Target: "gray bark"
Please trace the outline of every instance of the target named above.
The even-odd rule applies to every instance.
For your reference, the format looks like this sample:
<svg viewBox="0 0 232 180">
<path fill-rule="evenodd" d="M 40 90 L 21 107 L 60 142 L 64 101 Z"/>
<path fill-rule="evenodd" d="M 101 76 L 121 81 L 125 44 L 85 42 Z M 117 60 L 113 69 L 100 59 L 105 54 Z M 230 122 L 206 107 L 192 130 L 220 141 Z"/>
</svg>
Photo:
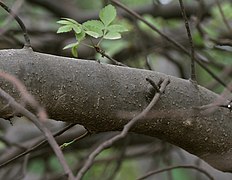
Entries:
<svg viewBox="0 0 232 180">
<path fill-rule="evenodd" d="M 231 152 L 232 144 L 231 140 L 232 136 L 232 124 L 231 120 L 232 114 L 228 109 L 219 107 L 209 109 L 202 111 L 199 107 L 215 102 L 220 96 L 200 86 L 196 88 L 192 82 L 152 71 L 102 64 L 94 61 L 80 60 L 69 58 L 50 55 L 34 52 L 28 49 L 21 50 L 0 50 L 0 70 L 14 75 L 24 83 L 30 92 L 46 109 L 50 118 L 62 121 L 71 122 L 75 122 L 84 126 L 89 130 L 99 132 L 121 130 L 126 123 L 144 109 L 148 104 L 151 99 L 151 86 L 145 79 L 148 77 L 157 83 L 160 79 L 169 78 L 170 83 L 148 117 L 137 123 L 131 131 L 137 133 L 159 138 L 176 145 L 201 158 L 217 169 L 224 171 L 232 171 L 232 161 Z M 19 101 L 19 94 L 12 85 L 1 79 L 0 86 Z M 0 112 L 0 117 L 6 118 L 11 111 L 5 109 Z M 0 109 L 6 106 L 5 101 L 0 101 Z"/>
</svg>

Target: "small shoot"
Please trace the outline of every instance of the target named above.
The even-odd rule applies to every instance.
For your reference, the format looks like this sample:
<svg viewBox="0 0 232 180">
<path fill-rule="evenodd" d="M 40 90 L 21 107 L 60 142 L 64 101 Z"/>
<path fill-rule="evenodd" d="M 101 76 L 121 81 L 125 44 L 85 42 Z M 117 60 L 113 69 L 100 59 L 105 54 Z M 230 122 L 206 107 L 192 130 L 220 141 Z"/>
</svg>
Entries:
<svg viewBox="0 0 232 180">
<path fill-rule="evenodd" d="M 71 141 L 66 143 L 63 143 L 60 147 L 62 150 L 67 147 L 74 143 L 76 140 L 77 139 L 75 139 Z"/>
<path fill-rule="evenodd" d="M 116 18 L 117 13 L 115 7 L 111 5 L 108 5 L 99 11 L 99 19 L 101 20 L 89 20 L 81 24 L 72 19 L 68 18 L 63 18 L 60 20 L 56 22 L 61 25 L 57 31 L 57 33 L 61 33 L 74 32 L 76 38 L 76 42 L 68 45 L 64 47 L 64 49 L 71 48 L 72 54 L 75 57 L 79 56 L 78 55 L 77 50 L 82 41 L 87 37 L 85 36 L 89 36 L 93 38 L 101 38 L 97 44 L 98 45 L 90 46 L 93 48 L 100 45 L 100 44 L 103 39 L 107 39 L 111 40 L 120 39 L 121 37 L 121 33 L 129 30 L 124 26 L 120 24 L 115 24 L 114 22 Z"/>
</svg>

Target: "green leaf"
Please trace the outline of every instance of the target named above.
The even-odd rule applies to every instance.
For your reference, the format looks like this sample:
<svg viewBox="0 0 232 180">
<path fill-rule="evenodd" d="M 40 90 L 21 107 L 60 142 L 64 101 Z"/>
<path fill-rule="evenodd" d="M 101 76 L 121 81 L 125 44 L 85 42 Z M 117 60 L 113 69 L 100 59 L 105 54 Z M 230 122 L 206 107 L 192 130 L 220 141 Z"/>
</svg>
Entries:
<svg viewBox="0 0 232 180">
<path fill-rule="evenodd" d="M 81 28 L 77 25 L 73 25 L 72 28 L 76 34 L 79 34 L 81 32 Z"/>
<path fill-rule="evenodd" d="M 111 5 L 108 5 L 102 9 L 101 10 L 99 14 L 99 16 L 104 25 L 107 26 L 116 18 L 116 11 L 115 7 Z"/>
<path fill-rule="evenodd" d="M 80 30 L 82 31 L 78 34 L 75 34 L 76 39 L 79 43 L 85 38 L 86 32 L 85 34 L 84 30 Z"/>
<path fill-rule="evenodd" d="M 81 25 L 83 25 L 87 28 L 89 28 L 93 27 L 97 28 L 101 30 L 104 29 L 104 25 L 101 21 L 97 20 L 89 20 L 85 22 Z"/>
<path fill-rule="evenodd" d="M 73 56 L 76 57 L 78 57 L 78 53 L 77 50 L 78 46 L 73 46 L 75 47 L 72 47 L 71 51 Z"/>
<path fill-rule="evenodd" d="M 64 20 L 60 20 L 56 22 L 59 24 L 65 25 L 69 25 L 74 24 L 69 21 L 65 20 Z"/>
<path fill-rule="evenodd" d="M 66 49 L 71 48 L 72 55 L 75 57 L 78 57 L 78 53 L 77 50 L 79 43 L 80 42 L 74 42 L 76 43 L 72 43 L 67 45 L 62 49 Z"/>
<path fill-rule="evenodd" d="M 102 38 L 107 39 L 112 39 L 110 40 L 119 39 L 121 38 L 121 34 L 117 32 L 110 31 Z"/>
<path fill-rule="evenodd" d="M 103 35 L 99 35 L 98 33 L 91 31 L 85 31 L 85 33 L 95 38 L 98 38 L 102 36 Z"/>
<path fill-rule="evenodd" d="M 72 48 L 79 45 L 79 42 L 74 42 L 76 43 L 72 43 L 67 45 L 62 49 L 64 49 Z"/>
<path fill-rule="evenodd" d="M 72 30 L 72 26 L 70 25 L 64 25 L 66 26 L 61 26 L 57 31 L 57 33 L 61 33 L 68 32 Z"/>
<path fill-rule="evenodd" d="M 111 25 L 107 27 L 107 30 L 114 32 L 124 32 L 129 30 L 127 28 L 123 26 L 118 24 L 113 24 L 115 25 Z"/>
<path fill-rule="evenodd" d="M 74 24 L 80 24 L 78 22 L 70 18 L 61 18 L 62 20 L 66 20 Z"/>
<path fill-rule="evenodd" d="M 102 31 L 104 28 L 104 26 L 102 22 L 97 20 L 91 20 L 89 21 L 88 21 L 84 23 L 83 24 L 86 34 L 87 34 L 95 38 L 101 37 L 103 35 L 103 31 Z"/>
</svg>

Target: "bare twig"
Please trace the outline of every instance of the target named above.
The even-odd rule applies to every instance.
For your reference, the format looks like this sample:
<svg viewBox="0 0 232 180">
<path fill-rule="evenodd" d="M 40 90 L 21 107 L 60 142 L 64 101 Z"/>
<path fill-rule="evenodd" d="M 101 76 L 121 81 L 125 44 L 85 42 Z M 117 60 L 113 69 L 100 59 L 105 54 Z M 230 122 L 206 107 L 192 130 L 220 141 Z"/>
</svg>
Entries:
<svg viewBox="0 0 232 180">
<path fill-rule="evenodd" d="M 63 168 L 65 173 L 67 174 L 70 179 L 73 179 L 74 177 L 65 159 L 63 154 L 53 136 L 49 129 L 42 123 L 47 120 L 47 116 L 46 112 L 39 104 L 27 91 L 25 86 L 18 80 L 12 76 L 6 73 L 0 72 L 0 76 L 7 79 L 8 80 L 17 87 L 26 101 L 33 105 L 36 110 L 38 110 L 39 115 L 39 119 L 32 113 L 26 109 L 20 104 L 15 101 L 13 97 L 10 96 L 10 95 L 0 88 L 0 97 L 1 97 L 6 100 L 9 106 L 18 113 L 22 114 L 23 115 L 32 121 L 44 134 L 55 153 Z"/>
<path fill-rule="evenodd" d="M 23 46 L 30 48 L 31 48 L 30 39 L 28 35 L 27 29 L 26 28 L 23 22 L 19 17 L 20 16 L 18 16 L 6 5 L 1 1 L 0 2 L 0 6 L 6 10 L 10 15 L 12 15 L 19 25 L 23 32 L 25 41 L 25 45 Z"/>
<path fill-rule="evenodd" d="M 125 153 L 124 159 L 132 159 L 144 157 L 154 157 L 154 155 L 159 154 L 162 150 L 163 152 L 163 146 L 161 145 L 157 146 L 159 147 L 149 146 L 148 148 L 136 151 L 137 152 L 129 152 L 131 151 Z M 109 157 L 105 158 L 97 159 L 93 162 L 96 163 L 103 163 L 107 162 L 111 161 L 110 162 L 118 160 L 121 157 L 118 155 Z"/>
<path fill-rule="evenodd" d="M 7 16 L 9 17 L 5 18 L 1 29 L 0 30 L 0 34 L 1 36 L 5 34 L 7 35 L 6 33 L 8 32 L 8 36 L 9 34 L 8 29 L 9 31 L 9 26 L 7 26 L 15 20 L 13 16 Z M 17 0 L 13 2 L 15 3 L 13 5 L 12 3 L 11 10 L 16 14 L 18 14 L 19 10 L 22 6 L 24 2 L 24 0 Z M 13 37 L 12 39 L 13 41 L 13 38 L 16 38 L 12 36 Z M 18 39 L 17 41 L 19 41 Z"/>
<path fill-rule="evenodd" d="M 0 136 L 0 141 L 3 143 L 7 146 L 12 146 L 25 150 L 26 148 L 19 143 L 13 142 L 8 142 L 10 141 L 5 138 L 6 137 Z"/>
<path fill-rule="evenodd" d="M 146 78 L 146 82 L 147 80 L 152 86 L 155 90 L 155 92 L 160 92 L 159 88 L 154 82 L 154 81 L 149 78 Z"/>
<path fill-rule="evenodd" d="M 146 55 L 145 62 L 147 68 L 145 69 L 152 70 L 153 70 L 153 69 L 150 64 L 149 61 L 149 57 L 147 56 Z"/>
<path fill-rule="evenodd" d="M 29 119 L 43 132 L 48 141 L 55 153 L 63 168 L 65 172 L 69 177 L 71 179 L 75 178 L 74 177 L 69 167 L 68 166 L 63 154 L 54 138 L 51 133 L 42 122 L 45 120 L 39 119 L 32 113 L 26 109 L 21 105 L 14 100 L 10 95 L 0 88 L 0 97 L 1 97 L 6 100 L 11 107 L 15 110 Z"/>
<path fill-rule="evenodd" d="M 27 154 L 24 158 L 22 169 L 21 173 L 22 171 L 22 173 L 21 177 L 18 179 L 24 179 L 26 175 L 27 171 L 28 161 L 29 163 L 29 158 L 30 154 Z"/>
<path fill-rule="evenodd" d="M 23 152 L 20 154 L 19 154 L 5 162 L 1 164 L 0 163 L 0 168 L 1 168 L 9 164 L 10 164 L 16 160 L 26 155 L 27 154 L 32 152 L 36 150 L 40 147 L 41 147 L 47 143 L 47 142 L 46 138 L 45 140 L 39 141 L 40 142 L 37 141 L 32 144 L 37 144 L 27 150 Z M 73 123 L 65 127 L 59 131 L 53 134 L 54 137 L 60 136 L 62 134 L 72 127 L 76 125 L 77 124 Z"/>
<path fill-rule="evenodd" d="M 196 0 L 198 1 L 198 5 L 196 17 L 194 19 L 196 18 L 196 28 L 198 31 L 201 37 L 204 38 L 205 34 L 201 26 L 201 23 L 203 20 L 205 12 L 205 9 L 207 9 L 206 6 L 206 2 L 205 4 L 204 0 Z"/>
<path fill-rule="evenodd" d="M 10 106 L 15 110 L 29 119 L 43 132 L 48 141 L 55 153 L 63 168 L 65 172 L 68 176 L 70 179 L 74 179 L 74 177 L 69 167 L 68 166 L 63 154 L 54 138 L 51 133 L 42 122 L 45 120 L 39 119 L 32 113 L 26 109 L 21 105 L 14 100 L 10 95 L 0 88 L 0 97 L 1 97 L 7 101 L 9 105 Z"/>
<path fill-rule="evenodd" d="M 127 67 L 128 66 L 124 64 L 120 62 L 119 62 L 108 55 L 98 46 L 94 46 L 95 51 L 102 55 L 102 57 L 106 57 L 108 59 L 113 63 L 116 65 L 121 66 L 123 66 Z"/>
<path fill-rule="evenodd" d="M 76 180 L 80 180 L 93 163 L 95 157 L 103 150 L 108 147 L 109 147 L 115 142 L 125 137 L 134 124 L 140 120 L 145 118 L 148 113 L 156 103 L 161 95 L 164 91 L 166 87 L 169 83 L 169 79 L 165 79 L 162 83 L 161 85 L 160 92 L 157 92 L 152 100 L 146 108 L 140 113 L 128 122 L 124 127 L 120 134 L 117 135 L 104 142 L 101 144 L 89 155 L 87 160 L 76 176 Z"/>
<path fill-rule="evenodd" d="M 187 33 L 190 45 L 191 51 L 191 80 L 196 82 L 195 64 L 195 53 L 194 46 L 191 34 L 191 32 L 188 21 L 187 16 L 186 14 L 184 5 L 182 0 L 179 0 L 179 3 L 181 8 L 181 12 L 184 20 Z"/>
<path fill-rule="evenodd" d="M 232 27 L 231 29 L 230 25 L 227 20 L 223 11 L 220 3 L 219 0 L 215 0 L 218 7 L 220 13 L 222 17 L 224 23 L 229 31 L 232 32 Z"/>
<path fill-rule="evenodd" d="M 109 0 L 113 3 L 127 12 L 131 15 L 135 17 L 146 24 L 148 26 L 160 35 L 169 42 L 175 46 L 184 53 L 191 57 L 191 55 L 185 47 L 184 47 L 173 39 L 168 36 L 155 27 L 155 26 L 147 21 L 141 16 L 137 13 L 136 12 L 129 9 L 124 5 L 121 3 L 115 0 Z M 194 60 L 207 72 L 216 80 L 225 87 L 227 88 L 226 82 L 225 84 L 220 78 L 219 78 L 206 66 L 201 62 L 202 58 L 198 55 Z"/>
<path fill-rule="evenodd" d="M 189 165 L 182 165 L 178 166 L 172 166 L 158 170 L 152 171 L 141 177 L 136 180 L 142 180 L 147 178 L 153 175 L 167 171 L 173 170 L 176 169 L 181 169 L 179 168 L 186 169 L 194 169 L 202 173 L 207 176 L 210 180 L 214 180 L 214 178 L 207 172 L 203 169 L 195 166 Z"/>
<path fill-rule="evenodd" d="M 89 134 L 89 131 L 87 131 L 84 133 L 80 136 L 79 136 L 71 141 L 72 142 L 65 143 L 61 145 L 61 149 L 62 149 L 67 146 L 85 137 Z"/>
<path fill-rule="evenodd" d="M 228 66 L 228 65 L 220 72 L 219 77 L 222 79 L 228 80 L 231 79 L 232 71 L 232 66 Z M 217 81 L 212 81 L 205 85 L 206 88 L 211 90 L 215 88 L 219 85 Z M 228 85 L 227 85 L 228 87 L 230 86 Z"/>
<path fill-rule="evenodd" d="M 115 179 L 115 177 L 120 169 L 122 165 L 124 158 L 126 154 L 126 150 L 129 142 L 129 138 L 126 138 L 124 141 L 123 147 L 122 147 L 120 152 L 119 153 L 118 159 L 116 161 L 116 165 L 112 171 L 112 174 L 105 180 L 111 180 Z"/>
</svg>

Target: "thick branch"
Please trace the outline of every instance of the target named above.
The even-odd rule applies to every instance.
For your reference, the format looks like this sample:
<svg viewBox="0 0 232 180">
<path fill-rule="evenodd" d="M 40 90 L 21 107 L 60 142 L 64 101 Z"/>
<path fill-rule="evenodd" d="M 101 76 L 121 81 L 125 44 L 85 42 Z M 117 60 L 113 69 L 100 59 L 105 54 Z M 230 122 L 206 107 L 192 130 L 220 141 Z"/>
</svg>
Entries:
<svg viewBox="0 0 232 180">
<path fill-rule="evenodd" d="M 232 171 L 231 150 L 232 126 L 231 119 L 232 115 L 227 109 L 220 107 L 216 107 L 213 112 L 207 113 L 198 107 L 215 102 L 220 96 L 202 87 L 197 88 L 189 81 L 165 75 L 157 72 L 103 64 L 93 61 L 77 60 L 33 52 L 27 49 L 21 50 L 4 50 L 0 51 L 0 66 L 3 71 L 13 74 L 18 78 L 24 82 L 28 89 L 46 109 L 51 118 L 64 121 L 75 122 L 83 125 L 91 131 L 106 131 L 121 130 L 126 123 L 147 106 L 150 101 L 150 90 L 151 86 L 146 80 L 147 77 L 157 83 L 160 78 L 165 78 L 169 77 L 170 83 L 166 89 L 165 93 L 146 119 L 139 121 L 131 131 L 138 133 L 160 138 L 179 146 L 200 157 L 216 168 L 225 171 Z M 1 87 L 11 94 L 14 98 L 19 99 L 18 94 L 10 84 L 3 80 L 0 83 Z M 5 101 L 0 101 L 0 117 L 6 117 L 12 113 L 6 106 Z"/>
</svg>

